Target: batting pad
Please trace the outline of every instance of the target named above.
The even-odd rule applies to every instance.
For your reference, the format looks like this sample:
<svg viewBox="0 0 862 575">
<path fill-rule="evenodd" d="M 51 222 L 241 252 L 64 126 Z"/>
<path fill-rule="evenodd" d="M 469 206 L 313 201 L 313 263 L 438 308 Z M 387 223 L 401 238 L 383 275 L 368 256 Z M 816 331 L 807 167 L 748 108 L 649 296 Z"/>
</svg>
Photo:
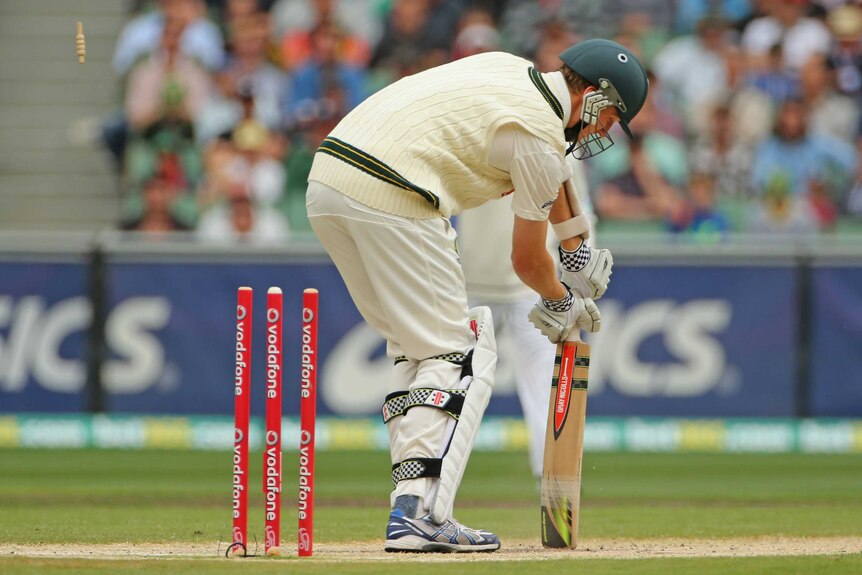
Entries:
<svg viewBox="0 0 862 575">
<path fill-rule="evenodd" d="M 438 455 L 442 460 L 439 480 L 434 481 L 425 498 L 426 505 L 434 522 L 440 524 L 451 518 L 453 511 L 454 499 L 464 473 L 482 417 L 491 397 L 497 360 L 496 345 L 491 310 L 485 306 L 470 309 L 469 315 L 471 322 L 475 321 L 477 337 L 476 345 L 473 349 L 471 367 L 472 375 L 465 375 L 461 380 L 459 388 L 466 390 L 459 419 L 450 419 L 446 429 L 446 437 Z"/>
</svg>

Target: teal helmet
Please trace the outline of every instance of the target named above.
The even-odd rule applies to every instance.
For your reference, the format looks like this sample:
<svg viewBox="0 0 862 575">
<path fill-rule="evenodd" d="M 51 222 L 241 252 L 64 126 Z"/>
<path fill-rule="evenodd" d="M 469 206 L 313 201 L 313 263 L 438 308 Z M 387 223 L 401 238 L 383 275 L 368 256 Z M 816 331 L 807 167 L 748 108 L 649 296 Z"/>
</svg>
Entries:
<svg viewBox="0 0 862 575">
<path fill-rule="evenodd" d="M 628 125 L 642 107 L 647 97 L 648 83 L 646 71 L 637 58 L 627 49 L 619 43 L 604 39 L 591 39 L 573 45 L 560 54 L 561 61 L 597 89 L 585 98 L 578 129 L 590 124 L 595 126 L 600 110 L 611 105 L 618 110 L 621 126 L 630 138 L 631 132 Z"/>
</svg>

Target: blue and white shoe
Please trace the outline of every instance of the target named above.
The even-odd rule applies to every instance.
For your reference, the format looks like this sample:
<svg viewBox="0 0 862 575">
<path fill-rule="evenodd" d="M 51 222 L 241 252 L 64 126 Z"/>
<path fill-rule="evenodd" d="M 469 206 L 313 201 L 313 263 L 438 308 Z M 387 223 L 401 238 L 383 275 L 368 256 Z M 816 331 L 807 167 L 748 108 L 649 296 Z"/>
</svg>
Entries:
<svg viewBox="0 0 862 575">
<path fill-rule="evenodd" d="M 390 515 L 386 533 L 385 552 L 490 552 L 498 550 L 501 546 L 499 538 L 491 532 L 468 528 L 453 520 L 449 520 L 439 525 L 432 522 L 429 514 L 421 518 L 408 518 L 401 509 L 393 509 Z"/>
</svg>

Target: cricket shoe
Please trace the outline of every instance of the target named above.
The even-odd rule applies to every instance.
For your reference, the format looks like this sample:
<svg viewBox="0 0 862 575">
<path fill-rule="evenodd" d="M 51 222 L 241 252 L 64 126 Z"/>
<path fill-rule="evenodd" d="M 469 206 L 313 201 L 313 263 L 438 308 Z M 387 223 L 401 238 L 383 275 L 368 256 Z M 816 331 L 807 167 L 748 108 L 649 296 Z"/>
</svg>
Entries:
<svg viewBox="0 0 862 575">
<path fill-rule="evenodd" d="M 386 533 L 385 552 L 491 552 L 500 549 L 500 539 L 491 532 L 469 528 L 453 520 L 448 520 L 441 524 L 432 523 L 430 515 L 419 518 L 408 518 L 401 509 L 393 509 L 390 515 Z"/>
</svg>

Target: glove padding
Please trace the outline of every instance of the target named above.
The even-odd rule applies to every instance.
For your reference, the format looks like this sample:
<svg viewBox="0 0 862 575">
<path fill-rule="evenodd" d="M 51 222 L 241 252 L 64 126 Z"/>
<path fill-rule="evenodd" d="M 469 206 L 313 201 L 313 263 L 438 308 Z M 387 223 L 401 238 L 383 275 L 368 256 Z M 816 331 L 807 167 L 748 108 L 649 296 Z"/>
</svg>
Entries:
<svg viewBox="0 0 862 575">
<path fill-rule="evenodd" d="M 562 283 L 568 285 L 575 296 L 585 298 L 598 299 L 606 292 L 612 272 L 613 259 L 609 249 L 592 249 L 583 242 L 577 251 L 571 252 L 564 250 L 560 245 L 559 252 L 562 271 L 561 276 Z"/>
<path fill-rule="evenodd" d="M 527 315 L 530 322 L 554 343 L 567 340 L 571 334 L 576 334 L 581 328 L 591 332 L 599 332 L 601 325 L 601 314 L 592 299 L 575 297 L 567 288 L 566 296 L 559 300 L 547 300 L 541 297 Z"/>
</svg>

